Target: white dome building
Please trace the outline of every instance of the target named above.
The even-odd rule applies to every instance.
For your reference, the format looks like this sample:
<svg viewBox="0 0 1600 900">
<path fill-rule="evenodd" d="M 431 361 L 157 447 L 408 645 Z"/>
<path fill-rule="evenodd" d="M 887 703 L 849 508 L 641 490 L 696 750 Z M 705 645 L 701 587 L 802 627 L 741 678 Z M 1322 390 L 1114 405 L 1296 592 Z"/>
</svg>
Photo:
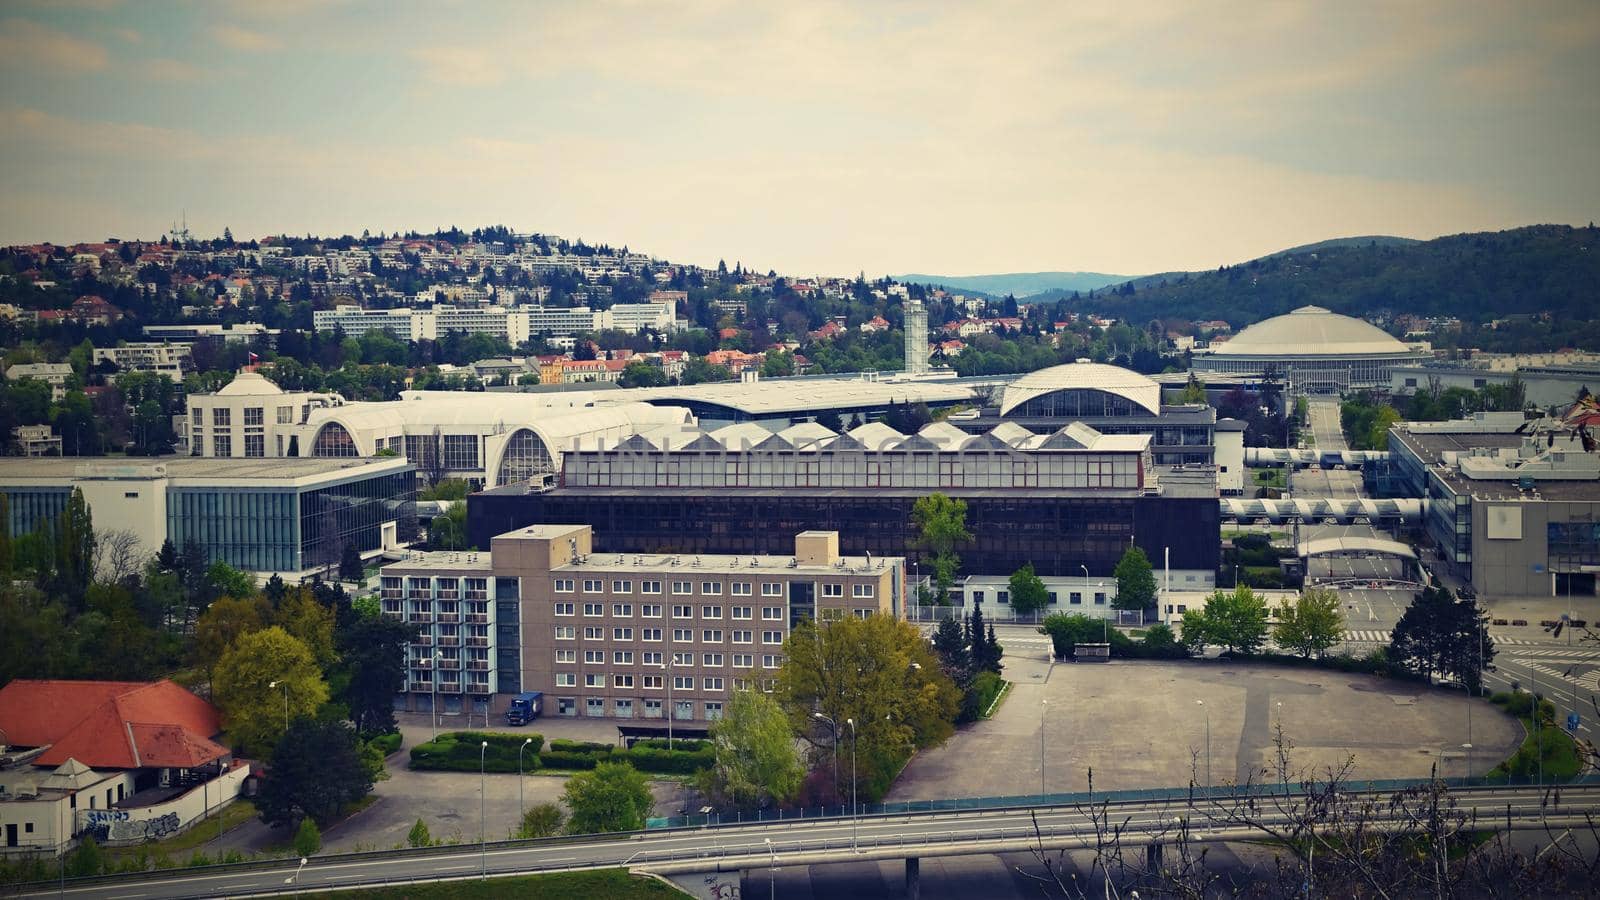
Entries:
<svg viewBox="0 0 1600 900">
<path fill-rule="evenodd" d="M 1389 386 L 1392 367 L 1417 364 L 1429 355 L 1416 351 L 1369 323 L 1315 306 L 1305 306 L 1247 327 L 1234 338 L 1193 356 L 1193 369 L 1198 373 L 1210 372 L 1260 375 L 1271 374 L 1306 392 L 1335 392 L 1349 388 L 1376 388 Z"/>
</svg>

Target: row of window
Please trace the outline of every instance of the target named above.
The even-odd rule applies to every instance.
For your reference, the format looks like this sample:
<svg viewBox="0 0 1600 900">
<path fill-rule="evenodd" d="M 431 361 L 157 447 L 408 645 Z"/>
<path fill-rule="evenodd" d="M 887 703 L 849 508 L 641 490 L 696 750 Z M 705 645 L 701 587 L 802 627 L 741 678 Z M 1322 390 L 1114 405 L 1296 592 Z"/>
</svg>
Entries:
<svg viewBox="0 0 1600 900">
<path fill-rule="evenodd" d="M 247 427 L 264 426 L 264 407 L 245 407 L 243 411 L 243 424 Z M 231 427 L 231 407 L 213 407 L 212 412 L 212 427 Z M 280 406 L 276 408 L 277 424 L 293 424 L 293 406 Z M 202 421 L 201 417 L 202 409 L 197 407 L 193 412 L 194 424 L 198 427 Z"/>
<path fill-rule="evenodd" d="M 1075 591 L 1068 594 L 1069 605 L 1082 605 L 1084 598 L 1083 593 Z M 971 590 L 971 597 L 974 603 L 982 603 L 985 599 L 986 592 L 982 590 Z M 1103 605 L 1107 603 L 1108 596 L 1106 592 L 1094 592 L 1094 605 Z M 1001 590 L 996 593 L 996 602 L 1000 604 L 1009 604 L 1009 591 Z M 1058 604 L 1058 593 L 1053 591 L 1048 593 L 1048 604 Z M 964 600 L 963 592 L 954 590 L 951 594 L 953 600 L 959 603 Z"/>
<path fill-rule="evenodd" d="M 664 667 L 666 658 L 662 651 L 642 651 L 637 655 L 643 666 Z M 635 660 L 635 650 L 612 650 L 610 654 L 611 665 L 633 665 Z M 671 665 L 675 667 L 687 667 L 696 665 L 694 652 L 673 652 L 671 658 Z M 755 655 L 750 653 L 735 653 L 730 656 L 734 668 L 752 668 L 755 664 Z M 607 664 L 607 650 L 584 650 L 583 660 L 585 664 Z M 701 653 L 701 665 L 708 667 L 722 667 L 727 657 L 722 653 Z M 555 658 L 556 664 L 577 664 L 577 651 L 570 649 L 556 649 Z M 781 656 L 777 654 L 762 654 L 761 659 L 761 668 L 777 668 L 781 661 Z"/>
<path fill-rule="evenodd" d="M 665 683 L 665 677 L 660 675 L 639 675 L 627 674 L 586 673 L 583 678 L 583 687 L 604 690 L 609 682 L 614 689 L 627 689 L 662 690 Z M 711 692 L 722 692 L 726 690 L 726 679 L 722 676 L 702 676 L 699 680 L 699 690 Z M 696 678 L 692 676 L 672 676 L 672 689 L 689 691 L 696 690 Z M 578 687 L 577 673 L 559 672 L 555 676 L 555 687 Z"/>
<path fill-rule="evenodd" d="M 754 584 L 749 582 L 734 582 L 728 585 L 728 593 L 734 596 L 753 596 Z M 575 593 L 579 583 L 576 579 L 554 579 L 553 588 L 554 593 Z M 782 597 L 784 585 L 781 581 L 761 583 L 761 597 Z M 703 581 L 700 585 L 699 594 L 709 596 L 721 596 L 724 592 L 723 582 Z M 620 579 L 611 581 L 611 594 L 634 594 L 634 581 Z M 605 579 L 582 579 L 582 593 L 604 593 Z M 690 581 L 675 581 L 670 584 L 672 595 L 693 595 L 695 584 Z M 663 581 L 646 580 L 638 583 L 640 594 L 662 594 Z M 852 596 L 866 598 L 874 597 L 874 585 L 869 583 L 852 585 Z M 843 584 L 822 584 L 823 596 L 843 596 Z"/>
<path fill-rule="evenodd" d="M 659 604 L 642 604 L 638 606 L 640 618 L 663 618 L 664 606 Z M 567 601 L 553 603 L 553 614 L 562 617 L 576 615 L 578 608 L 577 603 Z M 603 617 L 606 612 L 606 604 L 598 602 L 587 602 L 582 605 L 582 614 L 586 617 Z M 752 620 L 755 608 L 748 606 L 734 606 L 727 609 L 732 620 Z M 613 603 L 609 610 L 612 617 L 631 618 L 634 614 L 634 605 L 630 603 Z M 700 606 L 700 619 L 719 620 L 723 618 L 724 607 L 717 605 Z M 695 608 L 691 605 L 672 605 L 672 619 L 695 619 Z M 783 607 L 762 607 L 762 620 L 767 621 L 783 621 Z"/>
<path fill-rule="evenodd" d="M 723 643 L 725 634 L 730 635 L 732 643 L 754 643 L 755 631 L 738 629 L 726 632 L 722 629 L 703 629 L 700 633 L 700 643 Z M 639 639 L 646 642 L 663 642 L 665 630 L 657 627 L 638 628 Z M 615 641 L 634 641 L 635 628 L 630 627 L 612 627 L 609 639 Z M 782 645 L 785 634 L 780 630 L 762 630 L 760 643 L 772 645 Z M 673 629 L 672 638 L 673 643 L 695 643 L 695 630 L 688 628 Z M 607 634 L 604 626 L 584 626 L 583 631 L 583 640 L 607 640 Z M 577 626 L 557 625 L 554 632 L 556 640 L 577 640 Z"/>
<path fill-rule="evenodd" d="M 638 709 L 642 718 L 664 718 L 663 700 L 657 699 L 644 699 L 637 704 L 633 699 L 624 698 L 610 700 L 609 715 L 619 718 L 634 718 Z M 723 714 L 723 703 L 719 701 L 706 701 L 702 703 L 686 700 L 676 700 L 673 704 L 673 719 L 684 721 L 694 720 L 697 704 L 703 711 L 705 721 L 719 720 Z M 608 716 L 607 702 L 604 698 L 585 698 L 583 708 L 585 717 L 603 717 Z M 569 697 L 556 699 L 556 714 L 565 717 L 576 717 L 578 713 L 578 699 Z"/>
</svg>

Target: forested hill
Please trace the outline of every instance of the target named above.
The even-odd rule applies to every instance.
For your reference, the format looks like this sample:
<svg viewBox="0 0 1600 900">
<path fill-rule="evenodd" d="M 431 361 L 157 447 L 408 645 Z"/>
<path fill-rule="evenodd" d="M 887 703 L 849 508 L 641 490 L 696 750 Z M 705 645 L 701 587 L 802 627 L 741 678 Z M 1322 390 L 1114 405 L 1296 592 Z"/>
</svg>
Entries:
<svg viewBox="0 0 1600 900">
<path fill-rule="evenodd" d="M 1111 287 L 1094 293 L 1066 294 L 1070 306 L 1139 322 L 1155 319 L 1226 320 L 1238 327 L 1312 303 L 1348 315 L 1365 316 L 1380 312 L 1449 316 L 1480 322 L 1513 314 L 1551 313 L 1561 319 L 1600 319 L 1600 230 L 1592 224 L 1585 228 L 1542 225 L 1497 232 L 1465 234 L 1405 245 L 1374 242 L 1350 245 L 1332 241 L 1202 273 L 1184 273 Z"/>
</svg>

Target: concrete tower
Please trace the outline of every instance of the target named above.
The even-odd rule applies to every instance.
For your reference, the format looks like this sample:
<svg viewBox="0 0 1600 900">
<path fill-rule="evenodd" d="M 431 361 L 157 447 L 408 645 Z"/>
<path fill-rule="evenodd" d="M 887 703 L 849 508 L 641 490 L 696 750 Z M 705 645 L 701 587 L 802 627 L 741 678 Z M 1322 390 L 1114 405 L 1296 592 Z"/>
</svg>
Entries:
<svg viewBox="0 0 1600 900">
<path fill-rule="evenodd" d="M 904 330 L 904 372 L 908 375 L 918 375 L 927 374 L 930 368 L 927 338 L 928 322 L 927 311 L 920 301 L 915 299 L 906 299 L 903 305 Z"/>
</svg>

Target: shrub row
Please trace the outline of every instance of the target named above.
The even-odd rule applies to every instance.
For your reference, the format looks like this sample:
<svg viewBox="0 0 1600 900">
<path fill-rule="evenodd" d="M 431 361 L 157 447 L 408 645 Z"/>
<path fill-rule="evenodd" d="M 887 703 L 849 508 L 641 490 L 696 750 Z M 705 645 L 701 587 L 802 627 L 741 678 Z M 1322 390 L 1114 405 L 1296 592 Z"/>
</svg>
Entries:
<svg viewBox="0 0 1600 900">
<path fill-rule="evenodd" d="M 386 756 L 396 752 L 400 749 L 402 742 L 402 735 L 398 731 L 375 736 L 368 743 L 377 748 Z"/>
<path fill-rule="evenodd" d="M 440 735 L 437 739 L 420 744 L 412 748 L 410 756 L 412 769 L 456 771 L 479 771 L 481 752 L 483 769 L 492 772 L 518 772 L 520 751 L 522 771 L 528 771 L 539 768 L 543 736 L 536 734 L 513 734 L 470 732 L 453 732 Z M 525 741 L 530 740 L 526 750 L 521 750 Z M 486 749 L 480 746 L 485 742 L 489 743 Z"/>
</svg>

